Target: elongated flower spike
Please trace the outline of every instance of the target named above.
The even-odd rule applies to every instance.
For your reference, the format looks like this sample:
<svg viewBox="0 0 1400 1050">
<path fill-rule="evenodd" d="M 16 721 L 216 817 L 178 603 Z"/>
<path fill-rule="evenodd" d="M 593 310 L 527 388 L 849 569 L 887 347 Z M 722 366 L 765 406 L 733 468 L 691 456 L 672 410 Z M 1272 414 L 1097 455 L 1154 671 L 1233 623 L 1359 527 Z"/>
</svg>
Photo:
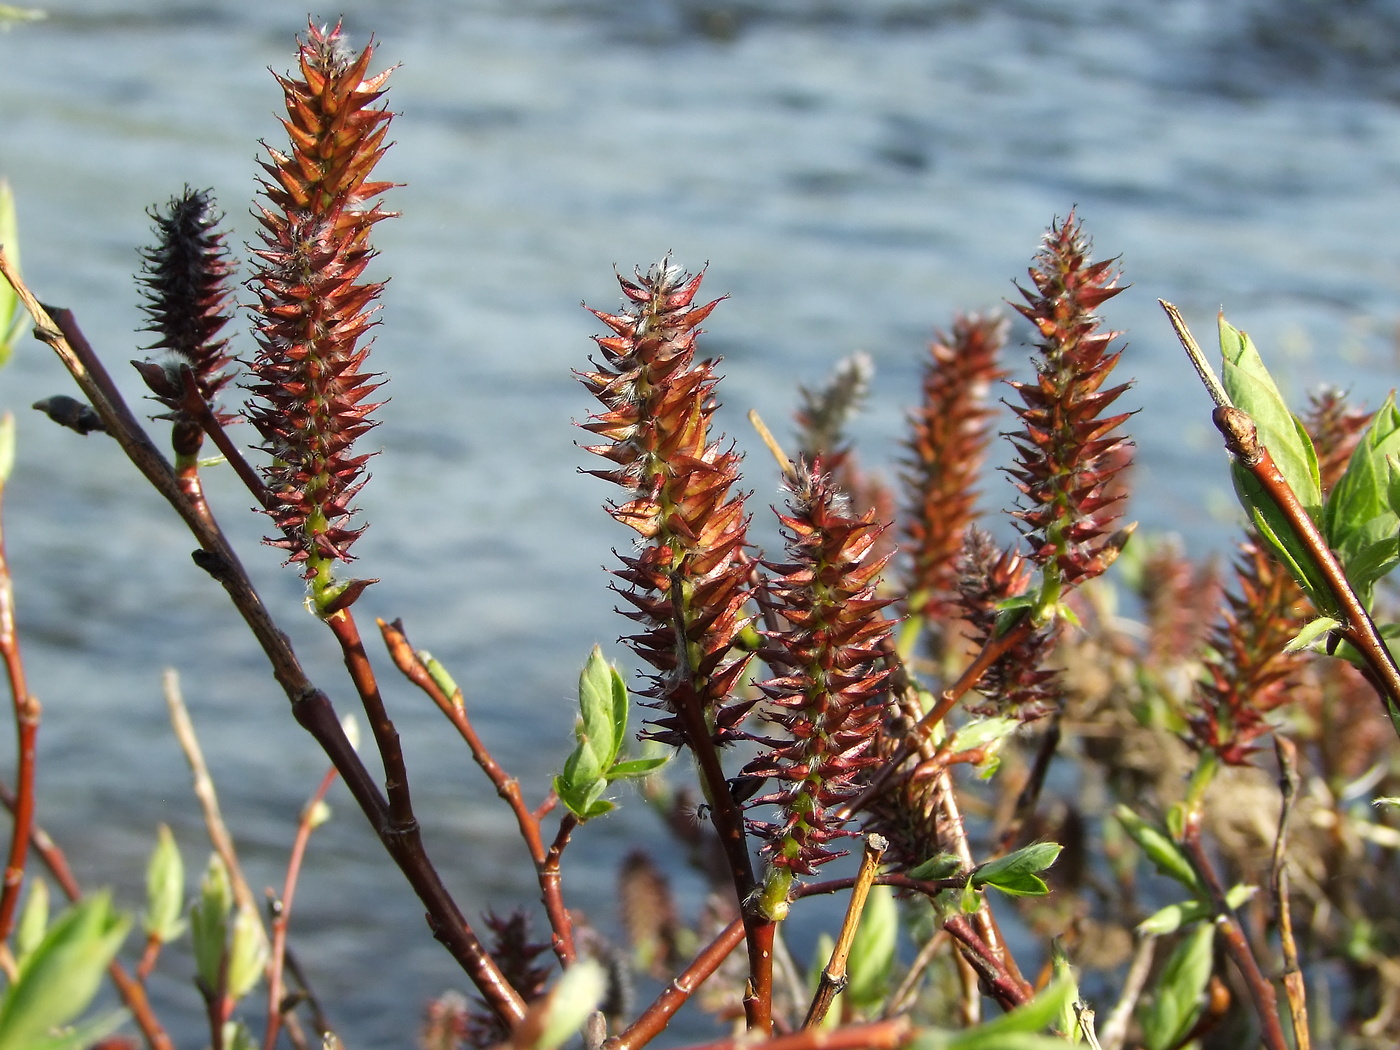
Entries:
<svg viewBox="0 0 1400 1050">
<path fill-rule="evenodd" d="M 632 606 L 625 614 L 644 628 L 625 640 L 656 671 L 644 693 L 668 713 L 653 722 L 650 735 L 669 744 L 697 748 L 701 723 L 716 745 L 737 739 L 737 726 L 754 701 L 728 701 L 749 654 L 735 649 L 736 636 L 750 622 L 741 609 L 747 598 L 751 564 L 743 550 L 747 525 L 743 494 L 734 492 L 741 456 L 711 438 L 716 378 L 711 361 L 695 362 L 697 328 L 720 301 L 694 305 L 703 274 L 690 275 L 667 258 L 633 280 L 618 276 L 629 307 L 620 315 L 592 311 L 613 334 L 594 337 L 604 359 L 577 376 L 605 407 L 580 426 L 606 441 L 587 448 L 616 466 L 591 472 L 624 488 L 626 500 L 608 505 L 609 514 L 641 535 L 643 544 L 635 555 L 622 555 L 614 590 Z"/>
<path fill-rule="evenodd" d="M 231 377 L 227 339 L 219 335 L 229 320 L 232 303 L 231 279 L 235 273 L 210 192 L 187 189 L 163 208 L 149 213 L 155 225 L 156 246 L 143 250 L 144 311 L 149 321 L 146 329 L 160 337 L 148 349 L 168 352 L 169 363 L 133 362 L 157 400 L 171 411 L 166 417 L 176 423 L 174 440 L 177 456 L 194 458 L 201 444 L 202 432 L 181 407 L 185 392 L 181 369 L 188 366 L 203 400 L 222 424 L 235 417 L 215 410 L 216 399 Z"/>
<path fill-rule="evenodd" d="M 893 625 L 881 613 L 890 600 L 875 597 L 875 584 L 887 559 L 871 555 L 878 537 L 887 526 L 875 522 L 871 514 L 856 516 L 817 460 L 810 468 L 800 463 L 790 486 L 789 513 L 778 515 L 786 537 L 787 562 L 768 566 L 778 575 L 770 584 L 775 606 L 787 626 L 768 637 L 763 657 L 785 673 L 759 686 L 775 708 L 764 716 L 784 730 L 786 739 L 763 741 L 768 750 L 747 768 L 750 776 L 775 779 L 778 789 L 751 801 L 753 807 L 773 805 L 781 812 L 773 822 L 750 821 L 754 830 L 767 841 L 763 849 L 771 864 L 759 905 L 766 915 L 781 918 L 794 875 L 812 875 L 818 866 L 842 854 L 828 847 L 831 840 L 852 834 L 832 812 L 858 792 L 860 773 L 880 760 L 871 752 L 888 705 L 888 674 L 881 652 Z"/>
<path fill-rule="evenodd" d="M 352 560 L 348 549 L 364 529 L 350 526 L 353 498 L 363 484 L 368 454 L 354 454 L 352 444 L 377 423 L 369 415 L 380 405 L 366 400 L 381 385 L 363 368 L 370 344 L 364 343 L 383 284 L 361 280 L 373 253 L 368 240 L 372 225 L 393 214 L 382 209 L 378 198 L 394 184 L 369 180 L 383 151 L 390 112 L 376 103 L 390 71 L 367 76 L 373 43 L 356 56 L 346 48 L 340 30 L 311 27 L 298 52 L 299 76 L 277 77 L 285 96 L 287 115 L 282 122 L 292 142 L 287 153 L 269 146 L 262 188 L 267 204 L 260 206 L 261 244 L 254 252 L 261 264 L 251 283 L 257 294 L 259 352 L 252 365 L 250 416 L 274 461 L 264 470 L 273 503 L 268 509 L 283 536 L 266 541 L 289 552 L 289 561 L 301 564 L 316 609 L 325 616 L 352 603 L 368 581 L 336 582 L 332 563 Z"/>
<path fill-rule="evenodd" d="M 1012 406 L 1023 427 L 1009 436 L 1017 451 L 1016 464 L 1009 470 L 1025 500 L 1015 516 L 1031 545 L 1029 559 L 1044 570 L 1036 611 L 1041 616 L 1059 602 L 1062 591 L 1104 571 L 1126 537 L 1113 531 L 1121 512 L 1122 490 L 1115 482 L 1129 463 L 1127 439 L 1117 431 L 1132 413 L 1103 414 L 1131 385 L 1104 386 L 1122 351 L 1109 349 L 1118 333 L 1102 330 L 1095 309 L 1121 291 L 1114 260 L 1092 262 L 1089 243 L 1073 213 L 1064 222 L 1052 225 L 1029 273 L 1034 288 L 1020 289 L 1026 303 L 1015 308 L 1034 324 L 1040 336 L 1035 382 L 1010 382 L 1023 404 Z"/>
<path fill-rule="evenodd" d="M 975 520 L 977 492 L 975 488 L 991 439 L 990 389 L 1007 374 L 998 365 L 998 355 L 1006 340 L 1008 325 L 1004 316 L 957 316 L 949 334 L 936 333 L 923 374 L 921 404 L 912 415 L 903 478 L 907 508 L 904 545 L 911 559 L 905 604 L 909 615 L 939 620 L 947 617 L 956 601 L 957 562 L 966 530 Z"/>
<path fill-rule="evenodd" d="M 993 663 L 976 686 L 987 702 L 971 707 L 975 713 L 1002 715 L 1030 722 L 1049 714 L 1060 704 L 1060 673 L 1046 665 L 1062 623 L 1056 619 L 1037 629 Z M 959 602 L 973 648 L 981 648 L 996 636 L 1001 603 L 1026 593 L 1032 578 L 1032 564 L 1016 551 L 999 551 L 987 533 L 973 526 L 966 535 L 963 553 L 959 560 Z"/>
</svg>

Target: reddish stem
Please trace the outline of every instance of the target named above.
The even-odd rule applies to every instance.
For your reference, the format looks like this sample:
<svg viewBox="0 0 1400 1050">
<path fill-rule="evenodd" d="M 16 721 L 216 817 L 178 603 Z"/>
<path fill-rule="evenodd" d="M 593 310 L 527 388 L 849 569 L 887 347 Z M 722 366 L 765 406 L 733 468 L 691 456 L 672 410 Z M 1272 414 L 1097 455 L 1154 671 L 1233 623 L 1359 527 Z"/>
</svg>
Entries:
<svg viewBox="0 0 1400 1050">
<path fill-rule="evenodd" d="M 8 939 L 13 929 L 17 905 L 23 881 L 36 801 L 35 778 L 35 747 L 42 706 L 28 691 L 16 628 L 13 583 L 5 550 L 3 527 L 0 527 L 0 657 L 4 663 L 12 699 L 17 738 L 16 801 L 10 842 L 0 895 L 0 944 Z M 3 482 L 0 480 L 0 499 L 3 499 Z"/>
<path fill-rule="evenodd" d="M 1009 650 L 1024 641 L 1034 628 L 1030 616 L 1024 615 L 1001 636 L 989 640 L 954 684 L 940 694 L 938 703 L 912 727 L 906 739 L 862 792 L 838 811 L 848 816 L 860 811 L 874 797 L 882 791 L 898 768 L 927 738 L 933 728 L 943 721 L 956 703 L 973 688 L 990 667 Z"/>
<path fill-rule="evenodd" d="M 416 834 L 417 824 L 412 807 L 409 781 L 400 739 L 395 726 L 388 714 L 374 673 L 351 612 L 346 609 L 332 614 L 325 620 L 341 647 L 345 665 L 360 697 L 383 763 L 391 826 L 397 833 Z"/>
<path fill-rule="evenodd" d="M 536 871 L 543 903 L 551 925 L 553 948 L 561 964 L 566 967 L 574 963 L 576 954 L 573 938 L 573 924 L 564 901 L 556 853 L 551 872 L 549 857 L 543 843 L 540 823 L 557 802 L 552 793 L 537 811 L 531 812 L 524 800 L 518 781 L 502 768 L 480 738 L 458 698 L 448 697 L 438 685 L 413 649 L 399 620 L 389 624 L 380 619 L 378 623 L 392 660 L 405 677 L 429 696 L 458 731 L 476 762 L 511 809 Z M 559 833 L 565 842 L 577 822 L 567 814 L 560 826 Z M 556 846 L 561 852 L 564 844 L 556 837 Z"/>
<path fill-rule="evenodd" d="M 335 768 L 331 767 L 324 776 L 317 789 L 302 811 L 290 855 L 282 893 L 273 920 L 268 982 L 268 1015 L 263 1050 L 273 1050 L 282 1022 L 283 975 L 286 955 L 286 946 L 290 915 L 301 868 L 310 835 L 314 829 L 312 821 L 318 806 L 322 803 L 338 775 Z"/>
<path fill-rule="evenodd" d="M 987 944 L 976 932 L 966 916 L 956 915 L 944 922 L 944 927 L 963 947 L 963 956 L 977 971 L 990 993 L 1005 1010 L 1010 1011 L 1028 1001 L 1032 996 L 1032 991 L 1025 981 L 1012 974 L 1006 967 L 1003 956 Z"/>
<path fill-rule="evenodd" d="M 685 970 L 674 978 L 652 1004 L 623 1032 L 604 1043 L 604 1050 L 634 1050 L 648 1043 L 664 1030 L 676 1012 L 717 969 L 746 936 L 743 919 L 735 919 L 708 945 L 702 950 Z"/>
<path fill-rule="evenodd" d="M 261 506 L 265 509 L 271 508 L 272 501 L 265 482 L 261 476 L 248 462 L 242 451 L 233 442 L 200 391 L 197 379 L 191 369 L 186 366 L 180 370 L 184 386 L 181 408 L 208 435 L 224 458 Z"/>
<path fill-rule="evenodd" d="M 915 1027 L 908 1015 L 889 1019 L 848 1025 L 834 1029 L 809 1028 L 787 1035 L 760 1041 L 745 1037 L 692 1045 L 681 1050 L 894 1050 L 910 1042 L 915 1034 Z"/>
<path fill-rule="evenodd" d="M 1199 808 L 1194 808 L 1188 814 L 1182 842 L 1184 849 L 1208 890 L 1215 915 L 1215 924 L 1221 935 L 1227 951 L 1248 988 L 1261 1025 L 1264 1044 L 1271 1050 L 1289 1050 L 1279 1015 L 1276 992 L 1271 982 L 1265 977 L 1253 952 L 1246 939 L 1234 910 L 1228 903 L 1225 890 L 1202 845 Z"/>
<path fill-rule="evenodd" d="M 1225 438 L 1226 447 L 1244 469 L 1248 470 L 1285 517 L 1323 579 L 1337 606 L 1342 624 L 1339 631 L 1362 656 L 1368 666 L 1373 684 L 1381 694 L 1392 722 L 1400 733 L 1400 667 L 1382 639 L 1371 617 L 1345 575 L 1345 571 L 1308 513 L 1277 466 L 1267 448 L 1259 443 L 1255 424 L 1248 414 L 1236 408 L 1225 406 L 1214 410 L 1212 420 Z"/>
</svg>

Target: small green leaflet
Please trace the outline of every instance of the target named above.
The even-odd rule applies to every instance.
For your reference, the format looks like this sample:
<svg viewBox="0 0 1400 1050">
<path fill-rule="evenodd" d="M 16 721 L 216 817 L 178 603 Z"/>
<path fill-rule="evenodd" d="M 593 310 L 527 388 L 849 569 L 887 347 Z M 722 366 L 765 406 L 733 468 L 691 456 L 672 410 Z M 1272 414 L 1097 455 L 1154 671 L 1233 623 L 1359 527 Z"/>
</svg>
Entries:
<svg viewBox="0 0 1400 1050">
<path fill-rule="evenodd" d="M 611 781 L 645 776 L 665 763 L 669 756 L 621 759 L 626 734 L 630 699 L 621 674 L 606 661 L 599 646 L 594 646 L 581 672 L 579 683 L 580 715 L 575 724 L 576 747 L 566 761 L 562 772 L 554 780 L 555 791 L 564 805 L 581 820 L 594 818 L 613 810 L 615 804 L 602 797 Z"/>
<path fill-rule="evenodd" d="M 1221 313 L 1219 317 L 1220 340 L 1223 360 L 1223 383 L 1234 405 L 1248 414 L 1256 425 L 1260 442 L 1266 447 L 1296 495 L 1310 514 L 1316 515 L 1321 505 L 1320 482 L 1316 452 L 1306 431 L 1291 413 L 1256 348 L 1246 333 L 1231 326 Z"/>
<path fill-rule="evenodd" d="M 1050 867 L 1064 848 L 1058 843 L 1034 843 L 1003 857 L 980 866 L 974 870 L 969 881 L 969 887 L 991 886 L 1011 896 L 1043 896 L 1049 893 L 1048 886 L 1038 873 Z"/>
</svg>

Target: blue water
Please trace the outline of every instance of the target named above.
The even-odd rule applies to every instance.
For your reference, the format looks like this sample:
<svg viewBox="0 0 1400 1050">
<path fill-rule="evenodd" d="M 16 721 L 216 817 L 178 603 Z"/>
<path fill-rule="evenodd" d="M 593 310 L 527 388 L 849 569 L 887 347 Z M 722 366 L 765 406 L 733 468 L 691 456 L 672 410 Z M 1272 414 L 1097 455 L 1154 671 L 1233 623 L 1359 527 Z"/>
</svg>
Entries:
<svg viewBox="0 0 1400 1050">
<path fill-rule="evenodd" d="M 671 252 L 728 299 L 708 321 L 707 352 L 724 356 L 723 426 L 750 451 L 749 407 L 784 432 L 796 382 L 816 383 L 839 357 L 864 348 L 878 365 L 872 406 L 858 426 L 865 462 L 890 469 L 927 338 L 957 311 L 997 308 L 1023 274 L 1046 224 L 1076 206 L 1103 255 L 1120 255 L 1130 289 L 1104 311 L 1127 334 L 1139 486 L 1131 513 L 1149 529 L 1181 531 L 1200 552 L 1226 549 L 1230 521 L 1223 461 L 1201 391 L 1155 305 L 1174 300 L 1207 343 L 1219 306 L 1254 336 L 1295 397 L 1328 376 L 1375 405 L 1393 382 L 1400 202 L 1400 121 L 1391 59 L 1400 48 L 1395 5 L 1354 5 L 1330 17 L 1308 3 L 1081 3 L 1061 12 L 1033 3 L 597 1 L 338 3 L 352 39 L 377 38 L 381 65 L 392 64 L 393 147 L 380 168 L 402 217 L 378 227 L 378 276 L 391 277 L 372 363 L 391 377 L 358 550 L 360 573 L 384 579 L 359 604 L 363 624 L 397 617 L 459 676 L 475 718 L 503 761 L 539 792 L 569 747 L 573 680 L 589 645 L 623 633 L 602 570 L 631 538 L 600 511 L 608 486 L 584 476 L 574 426 L 591 408 L 569 371 L 584 366 L 597 325 L 577 304 L 617 305 L 613 274 Z M 278 883 L 297 810 L 324 767 L 212 582 L 188 561 L 189 537 L 104 439 L 59 431 L 25 406 L 68 385 L 46 349 L 33 343 L 5 370 L 1 401 L 20 416 L 20 461 L 4 507 L 33 689 L 46 704 L 41 740 L 42 813 L 88 882 L 113 884 L 134 908 L 156 821 L 170 821 L 196 871 L 208 852 L 158 688 L 161 668 L 177 666 L 255 886 Z M 143 395 L 123 366 L 144 341 L 131 276 L 149 232 L 144 210 L 189 185 L 214 189 L 237 244 L 249 238 L 259 138 L 277 145 L 280 95 L 267 69 L 287 70 L 305 12 L 283 2 L 143 3 L 55 3 L 48 20 L 0 34 L 0 171 L 19 196 L 26 275 L 44 300 L 72 307 L 134 401 Z M 350 1046 L 406 1046 L 426 997 L 461 982 L 450 959 L 424 934 L 418 907 L 342 793 L 334 821 L 315 835 L 294 922 L 294 944 Z M 431 846 L 468 911 L 533 899 L 509 820 L 432 709 L 384 670 Z M 213 501 L 316 679 L 346 701 L 331 642 L 300 608 L 300 584 L 257 539 L 266 531 L 235 484 L 214 476 Z M 565 860 L 574 904 L 612 930 L 611 859 L 622 842 L 662 842 L 639 802 L 627 798 L 621 814 L 583 832 Z M 165 1018 L 193 1046 L 201 1027 L 187 959 L 175 954 L 153 989 Z M 776 481 L 761 449 L 749 459 L 755 512 L 776 499 Z M 1010 482 L 991 477 L 988 500 L 1006 501 Z"/>
</svg>

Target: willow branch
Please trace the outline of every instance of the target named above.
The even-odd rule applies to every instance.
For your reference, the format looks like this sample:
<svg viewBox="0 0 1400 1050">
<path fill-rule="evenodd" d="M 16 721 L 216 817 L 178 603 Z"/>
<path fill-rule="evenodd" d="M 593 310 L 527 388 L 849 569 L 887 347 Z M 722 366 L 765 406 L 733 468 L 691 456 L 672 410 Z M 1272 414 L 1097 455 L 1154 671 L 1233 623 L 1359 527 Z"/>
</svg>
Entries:
<svg viewBox="0 0 1400 1050">
<path fill-rule="evenodd" d="M 306 848 L 315 825 L 315 815 L 337 777 L 337 771 L 332 766 L 323 777 L 317 789 L 302 810 L 289 858 L 283 891 L 274 910 L 268 980 L 268 1016 L 263 1046 L 265 1050 L 273 1050 L 283 1019 L 283 976 L 287 950 L 287 938 L 291 910 Z"/>
<path fill-rule="evenodd" d="M 267 656 L 273 673 L 291 703 L 294 718 L 314 737 L 339 770 L 356 801 L 427 910 L 430 928 L 472 979 L 494 1011 L 511 1025 L 524 1016 L 524 1003 L 481 944 L 418 842 L 394 834 L 389 822 L 388 805 L 345 735 L 329 698 L 309 681 L 286 635 L 278 629 L 231 546 L 216 525 L 205 519 L 187 500 L 172 467 L 137 422 L 67 310 L 50 311 L 38 302 L 0 247 L 0 275 L 9 281 L 35 322 L 35 335 L 54 350 L 130 460 L 177 512 L 200 544 L 202 555 L 196 561 L 222 585 Z"/>
<path fill-rule="evenodd" d="M 847 985 L 847 963 L 870 890 L 876 876 L 880 861 L 888 845 L 883 836 L 872 834 L 866 840 L 864 851 L 842 926 L 828 962 L 822 973 L 802 1028 L 807 1029 L 821 1024 L 837 994 Z"/>
<path fill-rule="evenodd" d="M 360 698 L 383 764 L 391 827 L 396 834 L 418 835 L 418 826 L 412 806 L 409 781 L 400 738 L 385 705 L 351 610 L 343 609 L 326 617 L 325 621 L 341 647 L 345 665 Z"/>
<path fill-rule="evenodd" d="M 894 1050 L 910 1042 L 915 1034 L 915 1027 L 911 1019 L 907 1016 L 849 1025 L 829 1030 L 813 1028 L 766 1040 L 756 1041 L 749 1038 L 726 1039 L 682 1048 L 680 1050 Z"/>
<path fill-rule="evenodd" d="M 449 697 L 429 671 L 424 661 L 412 647 L 399 620 L 391 624 L 379 619 L 378 624 L 392 660 L 404 676 L 427 695 L 452 724 L 467 745 L 474 759 L 511 810 L 535 868 L 543 903 L 551 926 L 553 949 L 562 966 L 571 966 L 577 957 L 573 937 L 573 922 L 564 901 L 556 854 L 552 867 L 542 838 L 541 821 L 552 806 L 533 813 L 525 802 L 517 779 L 507 774 L 484 744 L 470 720 L 460 694 Z"/>
<path fill-rule="evenodd" d="M 1361 655 L 1371 673 L 1371 680 L 1382 694 L 1392 721 L 1400 732 L 1400 670 L 1364 605 L 1346 577 L 1345 571 L 1308 513 L 1277 466 L 1267 448 L 1259 442 L 1255 422 L 1244 412 L 1234 407 L 1218 407 L 1212 414 L 1213 421 L 1224 437 L 1226 446 L 1239 464 L 1251 474 L 1282 513 L 1316 569 L 1321 575 L 1340 613 L 1340 633 Z"/>
<path fill-rule="evenodd" d="M 0 943 L 7 941 L 13 929 L 16 909 L 22 886 L 36 803 L 35 771 L 36 743 L 42 705 L 28 691 L 15 618 L 13 582 L 5 549 L 3 530 L 0 526 L 0 656 L 3 660 L 11 694 L 16 732 L 16 801 L 0 899 Z M 0 500 L 4 492 L 4 482 L 0 479 Z"/>
<path fill-rule="evenodd" d="M 605 1042 L 603 1050 L 635 1050 L 651 1041 L 665 1029 L 676 1012 L 719 967 L 729 955 L 745 939 L 745 927 L 742 919 L 735 919 L 708 945 L 702 950 L 685 970 L 674 978 L 657 998 L 625 1031 Z"/>
<path fill-rule="evenodd" d="M 1270 1050 L 1289 1050 L 1279 1017 L 1277 997 L 1273 985 L 1264 975 L 1244 935 L 1237 916 L 1227 900 L 1225 890 L 1201 843 L 1199 812 L 1194 810 L 1187 818 L 1182 845 L 1205 885 L 1213 908 L 1215 924 L 1221 935 L 1227 952 L 1245 982 L 1260 1022 L 1264 1045 Z"/>
<path fill-rule="evenodd" d="M 243 873 L 233 842 L 221 813 L 216 790 L 181 692 L 178 675 L 173 669 L 166 669 L 162 676 L 163 689 L 173 730 L 191 771 L 193 792 L 200 806 L 210 840 L 228 872 L 233 893 L 239 907 L 255 915 L 259 914 L 257 902 Z"/>
</svg>

